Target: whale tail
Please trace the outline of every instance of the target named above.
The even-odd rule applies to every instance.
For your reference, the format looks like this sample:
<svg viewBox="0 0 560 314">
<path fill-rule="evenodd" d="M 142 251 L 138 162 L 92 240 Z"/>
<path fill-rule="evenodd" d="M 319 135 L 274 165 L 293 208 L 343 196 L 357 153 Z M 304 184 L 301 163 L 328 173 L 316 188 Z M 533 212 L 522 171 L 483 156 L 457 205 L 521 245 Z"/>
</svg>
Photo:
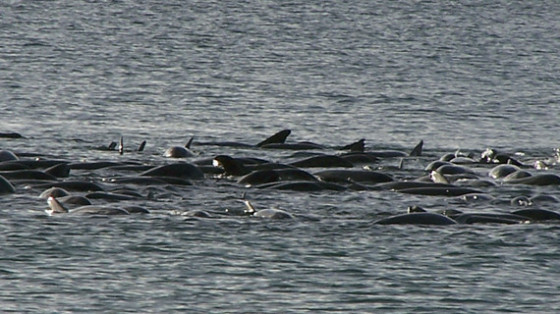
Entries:
<svg viewBox="0 0 560 314">
<path fill-rule="evenodd" d="M 280 131 L 269 137 L 256 145 L 257 147 L 261 147 L 267 144 L 284 144 L 287 138 L 291 133 L 291 130 L 287 129 L 284 130 Z"/>
<path fill-rule="evenodd" d="M 420 141 L 412 150 L 409 155 L 410 156 L 421 156 L 422 154 L 423 144 L 423 140 L 420 140 Z"/>
</svg>

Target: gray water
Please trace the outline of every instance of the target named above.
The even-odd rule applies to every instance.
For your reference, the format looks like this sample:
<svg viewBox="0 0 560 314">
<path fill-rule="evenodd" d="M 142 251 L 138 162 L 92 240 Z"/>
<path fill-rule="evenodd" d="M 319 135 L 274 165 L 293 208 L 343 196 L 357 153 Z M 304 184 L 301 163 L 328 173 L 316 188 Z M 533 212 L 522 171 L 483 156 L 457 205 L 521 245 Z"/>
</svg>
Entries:
<svg viewBox="0 0 560 314">
<path fill-rule="evenodd" d="M 367 148 L 409 150 L 423 138 L 425 157 L 406 159 L 404 170 L 393 174 L 400 178 L 421 175 L 423 167 L 448 151 L 480 152 L 490 146 L 512 153 L 527 164 L 552 158 L 559 143 L 560 4 L 556 1 L 361 1 L 348 3 L 339 1 L 2 1 L 0 8 L 0 132 L 20 132 L 25 139 L 0 139 L 0 148 L 70 160 L 132 160 L 154 165 L 169 162 L 160 155 L 170 145 L 182 145 L 193 135 L 197 159 L 223 154 L 286 161 L 292 152 L 196 145 L 207 141 L 237 141 L 253 144 L 281 129 L 292 129 L 289 141 L 312 141 L 327 145 L 342 145 L 365 137 Z M 152 214 L 105 218 L 49 217 L 43 212 L 47 207 L 38 190 L 19 183 L 15 193 L 0 197 L 0 303 L 3 311 L 24 312 L 383 312 L 559 312 L 560 302 L 557 297 L 560 275 L 557 223 L 513 225 L 461 225 L 453 227 L 373 226 L 377 218 L 406 211 L 407 206 L 420 205 L 432 209 L 455 208 L 472 211 L 513 211 L 509 201 L 514 196 L 544 194 L 560 197 L 558 187 L 501 186 L 485 190 L 500 202 L 464 204 L 455 199 L 407 195 L 389 191 L 298 192 L 246 189 L 233 182 L 208 178 L 192 186 L 155 191 L 157 198 L 133 203 L 147 207 Z M 227 215 L 225 211 L 243 208 L 237 200 L 245 190 L 258 208 L 277 207 L 297 216 L 293 221 L 279 221 Z M 118 154 L 94 149 L 122 136 L 128 148 L 147 140 L 146 152 Z M 186 219 L 180 214 L 191 209 L 205 209 L 220 219 Z M 72 176 L 100 182 L 107 172 L 74 171 Z M 383 161 L 389 174 L 399 161 L 391 159 Z M 544 208 L 558 211 L 558 204 L 545 204 Z"/>
</svg>

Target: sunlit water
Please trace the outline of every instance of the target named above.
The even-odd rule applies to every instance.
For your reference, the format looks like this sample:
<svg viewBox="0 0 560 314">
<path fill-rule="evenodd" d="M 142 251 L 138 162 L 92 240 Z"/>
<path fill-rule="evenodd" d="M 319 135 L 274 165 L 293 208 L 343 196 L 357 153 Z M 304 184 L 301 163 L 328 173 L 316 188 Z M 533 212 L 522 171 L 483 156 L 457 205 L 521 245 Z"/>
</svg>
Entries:
<svg viewBox="0 0 560 314">
<path fill-rule="evenodd" d="M 555 1 L 528 2 L 492 1 L 469 2 L 363 1 L 356 3 L 313 1 L 216 1 L 4 1 L 0 6 L 0 132 L 20 132 L 26 139 L 0 139 L 0 148 L 69 160 L 133 160 L 151 165 L 169 162 L 160 155 L 170 145 L 183 145 L 193 135 L 198 159 L 223 154 L 287 161 L 293 152 L 196 145 L 208 141 L 238 141 L 253 145 L 280 129 L 292 129 L 289 141 L 314 141 L 328 146 L 343 145 L 365 137 L 367 149 L 410 149 L 423 138 L 425 156 L 405 159 L 403 171 L 393 170 L 399 159 L 383 160 L 384 170 L 400 179 L 423 175 L 424 166 L 444 153 L 458 151 L 479 153 L 488 147 L 501 148 L 528 163 L 552 158 L 558 145 L 560 85 L 560 4 Z M 559 225 L 552 223 L 513 225 L 460 225 L 453 227 L 373 226 L 374 220 L 406 211 L 407 206 L 419 205 L 432 209 L 455 208 L 467 211 L 512 211 L 511 197 L 547 194 L 560 197 L 558 187 L 508 186 L 484 189 L 499 201 L 467 204 L 454 199 L 408 195 L 389 191 L 298 192 L 246 189 L 232 181 L 209 178 L 188 187 L 140 189 L 156 197 L 131 203 L 149 208 L 152 214 L 105 218 L 47 217 L 45 200 L 37 198 L 41 190 L 16 184 L 16 193 L 0 197 L 0 301 L 3 311 L 72 312 L 302 312 L 306 311 L 391 312 L 557 312 L 560 271 L 558 244 Z M 232 216 L 226 210 L 243 210 L 238 199 L 245 190 L 258 208 L 278 207 L 295 215 L 296 220 L 280 221 Z M 117 140 L 123 135 L 127 149 L 133 149 L 143 140 L 148 141 L 145 152 L 119 154 L 95 149 Z M 112 174 L 100 171 L 72 171 L 72 177 L 98 181 Z M 207 210 L 219 219 L 186 219 L 181 213 L 191 209 Z M 544 208 L 558 211 L 558 204 L 543 204 Z M 476 169 L 483 176 L 488 168 Z"/>
</svg>

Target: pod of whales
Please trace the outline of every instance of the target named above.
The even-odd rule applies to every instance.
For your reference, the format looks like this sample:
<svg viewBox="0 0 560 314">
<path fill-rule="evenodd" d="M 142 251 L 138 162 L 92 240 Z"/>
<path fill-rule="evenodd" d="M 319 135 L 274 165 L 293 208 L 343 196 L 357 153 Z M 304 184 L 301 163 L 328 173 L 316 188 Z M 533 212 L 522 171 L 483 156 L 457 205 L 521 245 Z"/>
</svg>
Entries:
<svg viewBox="0 0 560 314">
<path fill-rule="evenodd" d="M 555 211 L 560 198 L 553 195 L 560 184 L 560 177 L 554 168 L 559 160 L 556 156 L 544 161 L 531 159 L 522 154 L 509 154 L 489 149 L 480 154 L 456 152 L 446 153 L 439 158 L 433 151 L 424 151 L 422 140 L 411 151 L 367 149 L 365 138 L 346 145 L 327 145 L 306 141 L 286 141 L 292 130 L 284 129 L 253 145 L 233 142 L 194 142 L 194 136 L 183 146 L 172 146 L 163 153 L 128 153 L 144 151 L 145 140 L 137 150 L 126 150 L 123 138 L 104 147 L 101 152 L 94 148 L 96 154 L 109 157 L 105 159 L 95 156 L 81 157 L 74 160 L 33 152 L 19 152 L 6 149 L 0 150 L 0 196 L 7 198 L 32 191 L 47 201 L 49 215 L 63 214 L 108 216 L 151 212 L 145 206 L 158 206 L 157 202 L 189 198 L 204 189 L 215 188 L 226 193 L 250 190 L 271 198 L 284 195 L 298 197 L 307 193 L 318 199 L 328 195 L 340 195 L 345 199 L 353 199 L 354 194 L 372 197 L 394 194 L 396 198 L 413 199 L 417 202 L 433 203 L 442 200 L 447 206 L 443 209 L 427 211 L 415 206 L 410 212 L 387 217 L 378 217 L 372 225 L 435 225 L 547 223 L 560 222 L 560 214 Z M 241 216 L 275 219 L 300 219 L 303 215 L 295 215 L 286 211 L 272 208 L 257 210 L 249 200 L 242 199 L 246 208 Z M 224 210 L 222 215 L 214 210 L 185 209 L 178 210 L 186 217 L 219 219 L 234 212 Z M 206 151 L 197 146 L 196 155 L 189 149 L 196 144 L 218 146 Z M 226 146 L 236 147 L 216 154 L 216 150 Z M 167 158 L 189 158 L 188 162 Z M 489 210 L 490 205 L 497 209 Z"/>
</svg>

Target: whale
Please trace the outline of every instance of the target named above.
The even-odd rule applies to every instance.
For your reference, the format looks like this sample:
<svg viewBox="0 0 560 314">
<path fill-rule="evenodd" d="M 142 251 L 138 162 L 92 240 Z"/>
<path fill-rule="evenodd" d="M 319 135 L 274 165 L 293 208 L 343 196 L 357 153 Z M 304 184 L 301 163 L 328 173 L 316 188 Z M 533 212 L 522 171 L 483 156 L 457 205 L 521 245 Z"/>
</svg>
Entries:
<svg viewBox="0 0 560 314">
<path fill-rule="evenodd" d="M 401 214 L 385 218 L 380 219 L 374 222 L 374 224 L 389 225 L 400 225 L 404 224 L 409 225 L 454 225 L 458 223 L 456 221 L 444 215 L 435 213 L 425 212 L 415 212 L 411 213 Z"/>
<path fill-rule="evenodd" d="M 44 189 L 54 187 L 59 187 L 64 189 L 68 191 L 82 192 L 99 191 L 103 191 L 104 189 L 102 186 L 96 183 L 87 181 L 81 181 L 77 180 L 77 181 L 71 180 L 73 181 L 63 181 L 44 183 L 38 184 L 31 186 L 34 188 Z"/>
<path fill-rule="evenodd" d="M 322 145 L 311 142 L 297 142 L 295 143 L 272 143 L 260 146 L 261 148 L 270 149 L 295 150 L 320 150 L 327 149 L 327 147 Z"/>
<path fill-rule="evenodd" d="M 353 164 L 364 164 L 377 163 L 379 160 L 379 158 L 373 155 L 367 153 L 361 152 L 351 151 L 351 152 L 340 154 L 339 157 Z"/>
<path fill-rule="evenodd" d="M 11 182 L 9 181 L 1 175 L 0 176 L 0 194 L 8 194 L 15 193 L 15 189 Z"/>
<path fill-rule="evenodd" d="M 346 145 L 340 146 L 329 147 L 316 143 L 308 141 L 303 141 L 291 143 L 282 142 L 272 143 L 267 143 L 259 146 L 262 148 L 269 149 L 277 149 L 302 151 L 307 150 L 320 150 L 331 149 L 348 151 L 353 152 L 364 152 L 365 143 L 365 139 L 361 139 L 357 141 Z"/>
<path fill-rule="evenodd" d="M 149 210 L 143 207 L 134 205 L 128 205 L 130 206 L 125 206 L 122 208 L 131 214 L 149 214 L 150 212 Z"/>
<path fill-rule="evenodd" d="M 509 174 L 504 177 L 503 178 L 503 182 L 507 183 L 508 182 L 514 181 L 518 179 L 526 178 L 531 176 L 533 175 L 529 172 L 525 170 L 522 170 L 520 169 Z"/>
<path fill-rule="evenodd" d="M 487 148 L 481 155 L 480 162 L 483 163 L 506 164 L 514 165 L 520 167 L 527 167 L 523 163 L 514 158 L 508 154 L 502 153 L 495 149 Z"/>
<path fill-rule="evenodd" d="M 16 139 L 23 138 L 24 138 L 20 133 L 14 132 L 0 132 L 0 138 Z"/>
<path fill-rule="evenodd" d="M 533 196 L 529 199 L 531 203 L 535 204 L 552 203 L 560 203 L 560 200 L 556 197 L 552 195 L 551 195 L 538 194 Z"/>
<path fill-rule="evenodd" d="M 63 163 L 68 163 L 68 161 L 62 160 L 36 158 L 38 159 L 22 159 L 5 161 L 0 163 L 0 165 L 5 166 L 13 164 L 17 165 L 19 167 L 25 167 L 23 169 L 33 169 L 46 168 L 54 166 Z"/>
<path fill-rule="evenodd" d="M 371 156 L 379 158 L 384 158 L 407 157 L 417 157 L 422 155 L 423 147 L 423 140 L 420 140 L 418 144 L 408 153 L 402 151 L 390 150 L 365 151 L 364 154 L 365 153 Z"/>
<path fill-rule="evenodd" d="M 0 150 L 0 162 L 11 161 L 15 161 L 19 160 L 18 156 L 14 153 L 12 151 L 6 150 Z"/>
<path fill-rule="evenodd" d="M 437 160 L 431 162 L 423 169 L 428 172 L 434 171 L 443 165 L 452 165 L 452 163 L 447 161 Z"/>
<path fill-rule="evenodd" d="M 521 178 L 517 179 L 508 180 L 507 182 L 513 184 L 538 185 L 536 186 L 556 185 L 560 185 L 560 176 L 555 174 L 547 173 L 545 174 L 538 174 L 531 176 Z"/>
<path fill-rule="evenodd" d="M 69 168 L 73 170 L 97 170 L 110 167 L 112 167 L 126 165 L 120 162 L 106 161 L 94 161 L 92 162 L 84 162 L 72 163 L 68 164 Z"/>
<path fill-rule="evenodd" d="M 560 220 L 560 214 L 556 212 L 544 209 L 523 209 L 521 210 L 517 210 L 513 212 L 512 213 L 512 214 L 526 217 L 530 219 L 535 221 L 554 220 Z"/>
<path fill-rule="evenodd" d="M 361 139 L 355 142 L 348 144 L 344 146 L 336 148 L 339 150 L 348 150 L 351 152 L 362 152 L 362 154 L 365 150 L 365 139 Z"/>
<path fill-rule="evenodd" d="M 442 165 L 435 170 L 438 173 L 445 175 L 451 175 L 470 174 L 474 174 L 474 171 L 471 169 L 463 166 L 451 164 L 444 164 L 446 165 Z"/>
<path fill-rule="evenodd" d="M 358 170 L 343 170 L 335 169 L 333 170 L 326 170 L 314 173 L 314 175 L 322 181 L 329 182 L 342 183 L 355 182 L 373 184 L 381 183 L 386 182 L 391 182 L 395 180 L 392 177 L 386 174 L 379 172 L 374 171 Z"/>
<path fill-rule="evenodd" d="M 283 168 L 281 169 L 269 169 L 257 170 L 253 171 L 248 174 L 243 176 L 237 180 L 238 183 L 248 185 L 256 185 L 273 182 L 282 181 L 298 180 L 309 181 L 317 181 L 317 178 L 311 174 L 303 170 L 295 168 Z"/>
<path fill-rule="evenodd" d="M 455 185 L 440 183 L 417 181 L 411 180 L 413 181 L 393 181 L 389 182 L 379 183 L 371 187 L 373 191 L 374 190 L 391 190 L 398 191 L 403 189 L 420 188 L 433 188 L 431 187 L 440 188 L 450 188 L 455 187 Z"/>
<path fill-rule="evenodd" d="M 141 173 L 140 176 L 145 176 L 168 177 L 176 177 L 180 178 L 187 179 L 199 180 L 204 178 L 204 173 L 196 166 L 192 164 L 188 163 L 173 163 L 168 165 L 157 166 L 151 169 Z"/>
<path fill-rule="evenodd" d="M 436 196 L 441 196 L 452 197 L 475 193 L 484 193 L 479 190 L 466 187 L 454 186 L 432 186 L 430 187 L 418 187 L 399 189 L 398 192 L 402 193 L 419 195 Z"/>
<path fill-rule="evenodd" d="M 262 189 L 290 190 L 293 191 L 309 192 L 330 190 L 339 191 L 343 191 L 347 190 L 347 187 L 338 184 L 326 182 L 316 181 L 289 181 L 285 182 L 279 181 L 281 182 L 275 182 L 256 185 L 257 188 Z"/>
<path fill-rule="evenodd" d="M 90 205 L 83 206 L 70 210 L 55 198 L 51 196 L 47 200 L 48 206 L 49 204 L 49 209 L 44 211 L 50 216 L 60 214 L 83 215 L 101 215 L 105 216 L 112 215 L 129 215 L 129 212 L 121 208 L 104 206 Z"/>
<path fill-rule="evenodd" d="M 164 157 L 171 158 L 183 158 L 192 157 L 195 155 L 190 149 L 191 146 L 194 139 L 194 137 L 191 137 L 187 143 L 183 146 L 173 146 L 167 149 L 164 153 Z"/>
<path fill-rule="evenodd" d="M 350 168 L 355 166 L 352 163 L 338 156 L 334 155 L 320 155 L 311 157 L 298 161 L 293 162 L 288 164 L 295 167 L 308 168 L 321 167 L 319 168 L 339 167 Z"/>
<path fill-rule="evenodd" d="M 287 129 L 284 129 L 270 136 L 264 140 L 254 145 L 250 144 L 243 143 L 237 142 L 196 142 L 197 145 L 220 146 L 233 147 L 241 148 L 262 147 L 269 144 L 281 143 L 285 142 L 287 137 L 291 134 L 291 130 Z"/>
<path fill-rule="evenodd" d="M 22 170 L 28 170 L 31 168 L 24 164 L 16 162 L 11 161 L 7 161 L 5 162 L 0 162 L 0 171 Z"/>
<path fill-rule="evenodd" d="M 53 181 L 57 181 L 58 178 L 50 174 L 41 171 L 33 170 L 14 170 L 12 171 L 0 171 L 0 175 L 1 175 L 7 179 L 12 180 L 38 180 Z"/>
<path fill-rule="evenodd" d="M 79 195 L 66 195 L 68 196 L 56 197 L 55 197 L 57 200 L 64 204 L 77 205 L 81 206 L 88 205 L 92 205 L 91 201 L 87 198 L 85 196 Z"/>
<path fill-rule="evenodd" d="M 262 141 L 255 145 L 258 147 L 261 147 L 272 144 L 281 144 L 286 142 L 287 137 L 291 134 L 291 130 L 287 129 L 285 129 L 276 133 Z"/>
<path fill-rule="evenodd" d="M 285 211 L 279 209 L 275 209 L 271 208 L 259 210 L 257 211 L 253 205 L 249 200 L 244 199 L 239 201 L 243 202 L 246 206 L 245 214 L 255 217 L 271 219 L 293 219 L 294 217 L 293 215 Z"/>
<path fill-rule="evenodd" d="M 70 166 L 66 163 L 62 163 L 49 167 L 43 171 L 44 172 L 55 177 L 60 178 L 64 178 L 69 177 L 71 171 Z"/>
<path fill-rule="evenodd" d="M 267 162 L 260 162 L 260 159 L 257 163 L 251 164 L 246 164 L 246 162 L 252 160 L 250 159 L 248 160 L 244 158 L 236 158 L 226 155 L 219 155 L 214 157 L 213 162 L 213 166 L 217 168 L 223 168 L 225 175 L 230 176 L 242 176 L 248 174 L 253 171 L 258 170 L 283 169 L 281 168 L 293 168 L 293 166 L 275 163 Z"/>
<path fill-rule="evenodd" d="M 529 221 L 529 218 L 514 214 L 508 214 L 486 213 L 463 213 L 458 215 L 453 215 L 450 217 L 459 223 L 464 224 L 479 224 L 483 223 L 500 224 L 514 224 L 525 223 Z"/>
<path fill-rule="evenodd" d="M 166 185 L 170 184 L 179 185 L 192 185 L 192 182 L 187 179 L 177 177 L 161 176 L 134 176 L 130 177 L 117 177 L 105 178 L 104 182 L 119 184 L 131 184 L 147 186 L 154 185 Z"/>
<path fill-rule="evenodd" d="M 138 197 L 126 194 L 117 193 L 111 192 L 104 192 L 99 191 L 95 192 L 91 192 L 85 195 L 86 198 L 91 199 L 102 199 L 108 201 L 122 201 L 138 199 Z"/>
<path fill-rule="evenodd" d="M 504 213 L 463 213 L 462 211 L 453 209 L 446 209 L 437 211 L 434 213 L 444 215 L 452 219 L 456 222 L 460 224 L 478 224 L 482 223 L 503 224 L 515 224 L 524 223 L 528 222 L 528 218 L 520 215 Z M 419 206 L 410 206 L 408 209 L 408 213 L 428 213 L 425 209 Z"/>
<path fill-rule="evenodd" d="M 508 164 L 501 164 L 496 166 L 490 170 L 488 175 L 492 178 L 496 180 L 499 179 L 504 178 L 512 173 L 516 172 L 517 171 L 521 169 L 517 166 Z"/>
<path fill-rule="evenodd" d="M 70 195 L 70 193 L 64 189 L 59 187 L 50 187 L 42 192 L 39 196 L 39 198 L 43 199 L 47 199 L 50 196 L 57 198 L 65 196 Z"/>
</svg>

